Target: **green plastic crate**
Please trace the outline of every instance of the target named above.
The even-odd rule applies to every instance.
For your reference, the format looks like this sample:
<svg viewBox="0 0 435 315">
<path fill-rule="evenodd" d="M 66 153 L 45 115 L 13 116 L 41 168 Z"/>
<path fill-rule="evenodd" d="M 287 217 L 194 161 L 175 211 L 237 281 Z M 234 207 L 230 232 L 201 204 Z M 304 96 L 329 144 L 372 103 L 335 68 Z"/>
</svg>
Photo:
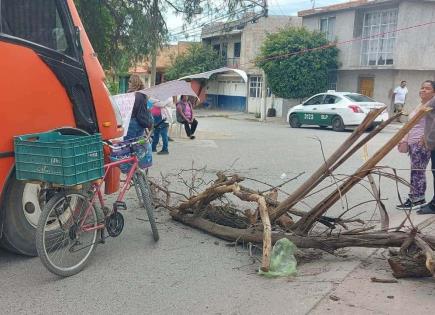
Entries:
<svg viewBox="0 0 435 315">
<path fill-rule="evenodd" d="M 16 178 L 20 180 L 34 180 L 41 181 L 68 186 L 72 186 L 94 180 L 103 177 L 104 173 L 104 160 L 101 136 L 100 134 L 81 136 L 63 135 L 58 132 L 47 132 L 45 133 L 31 134 L 14 137 L 16 172 Z"/>
</svg>

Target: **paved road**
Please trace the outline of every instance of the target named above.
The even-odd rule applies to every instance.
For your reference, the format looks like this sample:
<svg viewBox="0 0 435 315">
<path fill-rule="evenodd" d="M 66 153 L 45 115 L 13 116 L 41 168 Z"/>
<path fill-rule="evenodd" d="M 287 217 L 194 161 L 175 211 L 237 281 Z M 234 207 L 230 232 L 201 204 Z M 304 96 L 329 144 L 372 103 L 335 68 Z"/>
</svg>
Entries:
<svg viewBox="0 0 435 315">
<path fill-rule="evenodd" d="M 326 255 L 309 263 L 299 266 L 299 275 L 291 279 L 265 279 L 255 274 L 259 262 L 252 261 L 245 247 L 228 247 L 225 242 L 171 221 L 164 210 L 157 211 L 161 239 L 157 245 L 153 243 L 149 227 L 140 218 L 146 217 L 133 196 L 129 195 L 129 210 L 125 211 L 126 223 L 125 230 L 117 239 L 109 239 L 105 245 L 99 246 L 89 265 L 81 274 L 62 280 L 46 271 L 37 258 L 24 258 L 0 251 L 0 311 L 5 314 L 41 314 L 54 313 L 75 314 L 102 313 L 147 314 L 317 314 L 331 313 L 338 314 L 421 313 L 431 313 L 435 305 L 433 297 L 435 282 L 431 279 L 422 281 L 412 280 L 402 281 L 398 284 L 370 284 L 370 276 L 391 277 L 382 251 L 359 249 L 343 252 L 340 257 Z M 156 156 L 152 174 L 157 177 L 161 173 L 177 173 L 181 169 L 190 169 L 193 160 L 196 168 L 206 165 L 209 171 L 205 176 L 211 179 L 215 170 L 234 169 L 243 175 L 274 184 L 282 183 L 280 176 L 284 173 L 290 177 L 305 171 L 303 176 L 285 187 L 286 191 L 292 191 L 322 163 L 321 144 L 327 157 L 350 134 L 309 128 L 291 129 L 284 124 L 247 121 L 238 116 L 234 118 L 201 118 L 197 140 L 178 138 L 170 144 L 170 156 Z M 393 209 L 397 201 L 395 184 L 383 180 L 381 194 L 396 223 L 404 216 Z M 399 168 L 408 168 L 407 156 L 393 152 L 382 163 Z M 363 187 L 358 187 L 350 194 L 347 202 L 351 206 L 371 198 Z M 397 125 L 383 132 L 368 146 L 369 154 L 373 152 L 395 132 Z M 339 172 L 347 175 L 362 163 L 362 153 L 357 153 Z M 366 218 L 374 218 L 372 204 L 355 211 Z M 327 192 L 309 199 L 301 208 L 316 204 Z M 330 211 L 338 213 L 344 205 L 339 203 Z M 338 296 L 338 301 L 330 300 L 331 295 Z M 253 181 L 251 187 L 263 187 Z M 407 171 L 401 171 L 402 175 L 407 176 Z"/>
</svg>

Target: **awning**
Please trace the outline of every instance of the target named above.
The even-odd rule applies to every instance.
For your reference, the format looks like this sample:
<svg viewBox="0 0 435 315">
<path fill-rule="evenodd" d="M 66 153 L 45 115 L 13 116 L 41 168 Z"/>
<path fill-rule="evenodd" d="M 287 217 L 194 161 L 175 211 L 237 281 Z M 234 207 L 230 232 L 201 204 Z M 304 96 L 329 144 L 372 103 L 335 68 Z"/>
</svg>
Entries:
<svg viewBox="0 0 435 315">
<path fill-rule="evenodd" d="M 248 81 L 247 73 L 242 70 L 225 67 L 223 67 L 218 69 L 200 73 L 187 76 L 183 77 L 177 80 L 197 79 L 208 79 L 214 74 L 229 72 L 234 72 L 241 76 L 245 83 L 246 82 Z"/>
</svg>

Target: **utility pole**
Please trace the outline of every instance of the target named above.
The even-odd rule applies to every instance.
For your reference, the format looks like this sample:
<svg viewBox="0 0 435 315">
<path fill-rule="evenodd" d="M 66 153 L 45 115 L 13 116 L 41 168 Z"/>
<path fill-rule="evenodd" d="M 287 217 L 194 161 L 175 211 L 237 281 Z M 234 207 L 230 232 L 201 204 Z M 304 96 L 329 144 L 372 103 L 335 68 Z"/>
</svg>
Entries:
<svg viewBox="0 0 435 315">
<path fill-rule="evenodd" d="M 152 43 L 151 60 L 151 76 L 149 82 L 151 87 L 155 85 L 156 80 L 156 76 L 157 56 L 158 47 L 157 43 Z M 156 27 L 157 20 L 158 0 L 153 0 L 153 13 L 152 17 L 153 21 L 153 28 Z M 156 28 L 152 31 L 157 32 Z"/>
<path fill-rule="evenodd" d="M 156 73 L 157 53 L 157 49 L 155 48 L 153 48 L 153 50 L 151 53 L 151 70 L 150 85 L 151 87 L 155 85 L 156 79 Z"/>
<path fill-rule="evenodd" d="M 261 111 L 261 121 L 265 122 L 266 121 L 267 103 L 267 86 L 266 75 L 263 69 L 262 72 L 262 92 Z"/>
<path fill-rule="evenodd" d="M 262 92 L 261 111 L 261 121 L 266 122 L 267 104 L 267 84 L 266 75 L 264 70 L 262 70 Z M 266 15 L 267 17 L 268 7 L 267 0 L 264 0 L 264 4 L 263 11 Z"/>
</svg>

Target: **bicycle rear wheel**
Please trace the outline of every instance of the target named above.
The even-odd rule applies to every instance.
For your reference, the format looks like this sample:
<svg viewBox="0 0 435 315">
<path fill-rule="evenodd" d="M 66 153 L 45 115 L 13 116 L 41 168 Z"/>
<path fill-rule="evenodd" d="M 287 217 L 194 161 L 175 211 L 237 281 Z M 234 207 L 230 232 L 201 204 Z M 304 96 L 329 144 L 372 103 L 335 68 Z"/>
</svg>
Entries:
<svg viewBox="0 0 435 315">
<path fill-rule="evenodd" d="M 137 171 L 134 176 L 135 184 L 137 184 L 142 197 L 138 195 L 139 200 L 143 200 L 143 206 L 145 207 L 152 231 L 154 240 L 156 243 L 159 239 L 159 235 L 154 215 L 154 209 L 151 198 L 151 194 L 149 185 L 148 180 L 145 174 L 141 171 Z"/>
<path fill-rule="evenodd" d="M 76 274 L 84 268 L 96 246 L 97 236 L 98 231 L 95 229 L 87 232 L 79 227 L 83 223 L 86 228 L 94 228 L 97 224 L 97 215 L 95 209 L 90 203 L 86 196 L 78 192 L 61 191 L 54 196 L 45 206 L 39 220 L 36 232 L 36 246 L 38 254 L 44 266 L 51 272 L 57 275 L 65 277 Z M 88 215 L 85 214 L 89 208 Z"/>
</svg>

